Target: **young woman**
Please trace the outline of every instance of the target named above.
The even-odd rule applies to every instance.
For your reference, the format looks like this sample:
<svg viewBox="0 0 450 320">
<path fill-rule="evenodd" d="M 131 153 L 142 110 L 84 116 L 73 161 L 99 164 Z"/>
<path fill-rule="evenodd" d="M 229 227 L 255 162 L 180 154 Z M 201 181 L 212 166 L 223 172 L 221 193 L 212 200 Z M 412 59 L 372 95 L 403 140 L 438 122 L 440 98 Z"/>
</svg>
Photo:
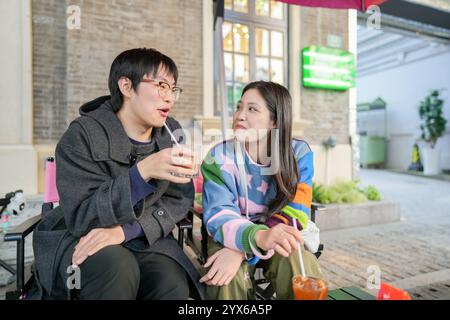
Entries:
<svg viewBox="0 0 450 320">
<path fill-rule="evenodd" d="M 292 104 L 290 94 L 286 88 L 273 82 L 258 81 L 248 84 L 244 89 L 233 118 L 234 139 L 225 141 L 216 146 L 209 152 L 202 165 L 202 173 L 204 178 L 203 197 L 204 221 L 210 238 L 208 245 L 208 259 L 205 265 L 210 270 L 200 281 L 207 284 L 207 295 L 209 299 L 253 299 L 254 293 L 250 275 L 254 272 L 255 264 L 259 263 L 264 269 L 265 277 L 270 280 L 275 289 L 278 299 L 292 299 L 291 278 L 300 272 L 298 252 L 298 242 L 304 243 L 299 230 L 307 226 L 312 198 L 313 154 L 305 141 L 292 139 Z M 321 272 L 316 257 L 306 250 L 302 250 L 306 271 L 309 276 L 321 277 Z M 293 219 L 297 220 L 297 229 L 293 227 Z"/>
</svg>

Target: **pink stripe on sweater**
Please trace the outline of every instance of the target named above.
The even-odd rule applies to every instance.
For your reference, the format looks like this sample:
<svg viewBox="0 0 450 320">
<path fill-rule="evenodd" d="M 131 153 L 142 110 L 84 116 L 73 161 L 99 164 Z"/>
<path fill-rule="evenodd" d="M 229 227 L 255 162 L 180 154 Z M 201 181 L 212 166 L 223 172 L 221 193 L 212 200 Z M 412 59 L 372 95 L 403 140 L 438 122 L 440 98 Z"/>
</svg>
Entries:
<svg viewBox="0 0 450 320">
<path fill-rule="evenodd" d="M 264 205 L 260 205 L 254 202 L 250 199 L 248 199 L 248 210 L 249 214 L 257 214 L 255 213 L 261 214 L 267 212 L 268 208 L 268 207 Z M 243 212 L 245 209 L 246 202 L 244 197 L 239 197 L 239 206 Z"/>
<path fill-rule="evenodd" d="M 208 227 L 210 223 L 211 223 L 216 219 L 222 216 L 226 215 L 235 216 L 239 218 L 241 218 L 243 217 L 239 214 L 231 210 L 225 209 L 224 209 L 213 215 L 208 221 L 206 225 L 207 230 L 209 229 Z M 211 236 L 212 236 L 209 232 L 208 230 L 208 234 Z"/>
<path fill-rule="evenodd" d="M 240 251 L 240 250 L 236 245 L 236 240 L 237 232 L 240 226 L 244 224 L 249 224 L 248 220 L 244 219 L 235 219 L 224 223 L 222 227 L 224 240 L 224 246 L 233 249 Z"/>
</svg>

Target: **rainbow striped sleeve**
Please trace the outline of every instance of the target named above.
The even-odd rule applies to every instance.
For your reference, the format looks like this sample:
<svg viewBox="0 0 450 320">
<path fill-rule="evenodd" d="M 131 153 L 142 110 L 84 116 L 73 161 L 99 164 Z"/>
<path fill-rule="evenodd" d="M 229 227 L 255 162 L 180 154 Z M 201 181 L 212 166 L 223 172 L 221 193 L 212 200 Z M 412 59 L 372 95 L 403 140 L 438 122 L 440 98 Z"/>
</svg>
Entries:
<svg viewBox="0 0 450 320">
<path fill-rule="evenodd" d="M 299 140 L 293 140 L 294 155 L 296 159 L 300 173 L 299 181 L 298 182 L 295 196 L 292 202 L 282 209 L 281 211 L 289 216 L 298 220 L 301 224 L 303 228 L 306 228 L 308 220 L 310 219 L 310 214 L 312 198 L 312 179 L 314 174 L 313 153 L 309 146 L 306 142 Z"/>
</svg>

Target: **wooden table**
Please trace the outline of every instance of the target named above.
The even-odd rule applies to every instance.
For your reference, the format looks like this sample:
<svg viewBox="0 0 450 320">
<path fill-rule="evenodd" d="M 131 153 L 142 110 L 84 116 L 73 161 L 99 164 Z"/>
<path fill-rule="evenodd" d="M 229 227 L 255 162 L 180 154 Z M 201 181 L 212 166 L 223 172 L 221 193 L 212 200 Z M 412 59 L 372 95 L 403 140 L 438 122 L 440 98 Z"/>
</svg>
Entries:
<svg viewBox="0 0 450 320">
<path fill-rule="evenodd" d="M 371 295 L 368 293 L 357 287 L 346 287 L 344 288 L 336 289 L 329 292 L 328 296 L 328 300 L 376 300 L 376 297 Z"/>
</svg>

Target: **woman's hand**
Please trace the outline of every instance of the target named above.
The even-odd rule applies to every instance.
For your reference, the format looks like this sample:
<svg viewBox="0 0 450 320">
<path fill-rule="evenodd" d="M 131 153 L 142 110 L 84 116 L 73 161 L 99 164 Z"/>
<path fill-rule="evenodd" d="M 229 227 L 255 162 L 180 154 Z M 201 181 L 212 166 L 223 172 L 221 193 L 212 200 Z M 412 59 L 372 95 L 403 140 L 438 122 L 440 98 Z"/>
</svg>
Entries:
<svg viewBox="0 0 450 320">
<path fill-rule="evenodd" d="M 258 247 L 266 251 L 273 249 L 278 253 L 284 257 L 288 257 L 292 251 L 298 249 L 298 240 L 303 245 L 303 240 L 299 230 L 298 230 L 293 227 L 280 223 L 268 230 L 260 230 L 255 233 L 255 241 Z"/>
<path fill-rule="evenodd" d="M 137 167 L 139 172 L 143 178 L 143 179 L 147 181 L 151 179 L 166 180 L 175 183 L 188 183 L 191 179 L 191 177 L 196 175 L 198 170 L 198 166 L 196 166 L 194 154 L 190 149 L 182 146 L 179 147 L 167 148 L 148 156 L 144 159 L 138 162 Z"/>
<path fill-rule="evenodd" d="M 80 240 L 76 246 L 72 258 L 72 263 L 77 266 L 84 262 L 88 257 L 93 255 L 102 249 L 108 246 L 112 245 L 121 244 L 125 240 L 125 236 L 121 225 L 109 228 L 99 228 L 93 229 L 86 235 L 80 238 Z"/>
<path fill-rule="evenodd" d="M 235 276 L 240 267 L 242 262 L 244 259 L 244 255 L 242 252 L 238 251 L 228 248 L 223 248 L 215 253 L 209 258 L 204 266 L 206 268 L 211 266 L 207 274 L 203 276 L 200 280 L 208 285 L 221 286 L 228 285 Z"/>
</svg>

